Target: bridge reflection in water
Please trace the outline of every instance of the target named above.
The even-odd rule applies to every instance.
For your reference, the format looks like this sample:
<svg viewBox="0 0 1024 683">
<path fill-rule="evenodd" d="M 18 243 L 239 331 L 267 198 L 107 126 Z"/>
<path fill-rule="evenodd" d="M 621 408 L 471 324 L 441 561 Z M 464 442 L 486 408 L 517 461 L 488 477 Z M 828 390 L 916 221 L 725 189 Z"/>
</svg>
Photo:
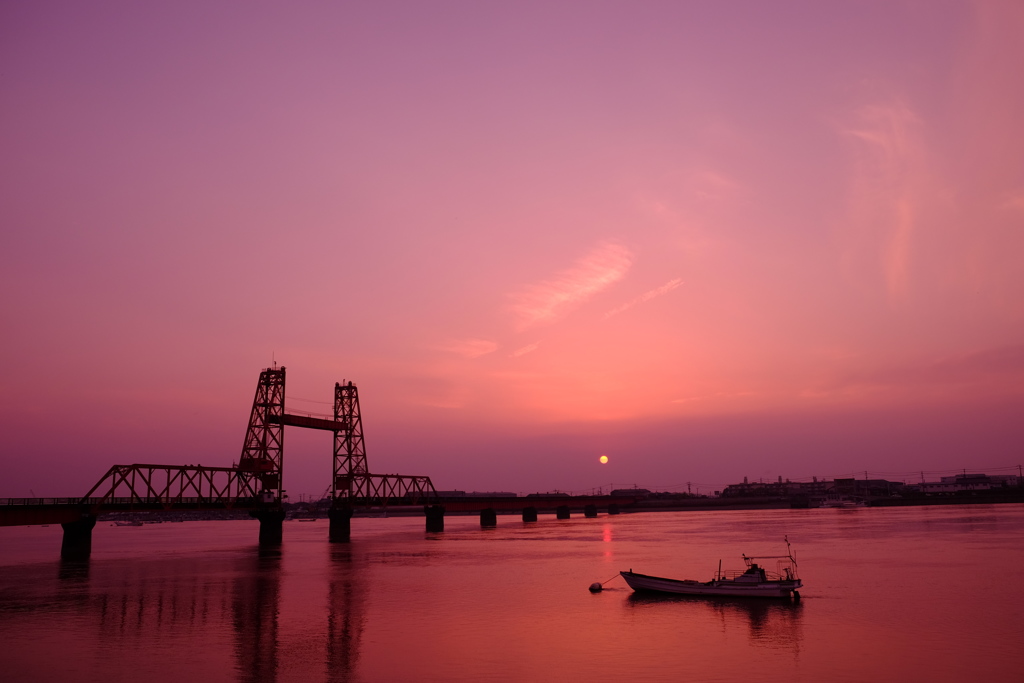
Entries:
<svg viewBox="0 0 1024 683">
<path fill-rule="evenodd" d="M 353 562 L 348 547 L 323 544 L 323 566 L 316 569 L 326 574 L 326 582 L 307 585 L 282 581 L 291 564 L 308 564 L 310 554 L 290 559 L 287 547 L 269 548 L 255 546 L 229 553 L 217 552 L 147 560 L 61 561 L 49 580 L 38 577 L 39 565 L 7 567 L 0 589 L 0 617 L 15 631 L 19 622 L 26 624 L 25 632 L 4 644 L 19 651 L 4 674 L 11 680 L 83 680 L 81 674 L 96 675 L 95 662 L 102 661 L 104 676 L 110 680 L 223 680 L 225 672 L 234 671 L 230 679 L 250 683 L 265 683 L 285 679 L 351 681 L 358 659 L 364 622 L 361 594 L 364 568 Z M 18 596 L 9 587 L 32 586 L 28 593 Z M 45 632 L 39 630 L 42 621 L 52 624 Z"/>
<path fill-rule="evenodd" d="M 332 545 L 330 549 L 330 575 L 328 587 L 328 595 L 326 657 L 327 671 L 326 680 L 340 683 L 353 680 L 358 661 L 361 639 L 365 622 L 363 601 L 365 588 L 361 573 L 354 565 L 351 547 Z"/>
<path fill-rule="evenodd" d="M 236 670 L 239 675 L 238 681 L 255 683 L 277 680 L 279 665 L 278 655 L 282 551 L 280 547 L 270 548 L 261 547 L 249 558 L 240 560 L 232 595 L 232 610 L 235 641 Z"/>
</svg>

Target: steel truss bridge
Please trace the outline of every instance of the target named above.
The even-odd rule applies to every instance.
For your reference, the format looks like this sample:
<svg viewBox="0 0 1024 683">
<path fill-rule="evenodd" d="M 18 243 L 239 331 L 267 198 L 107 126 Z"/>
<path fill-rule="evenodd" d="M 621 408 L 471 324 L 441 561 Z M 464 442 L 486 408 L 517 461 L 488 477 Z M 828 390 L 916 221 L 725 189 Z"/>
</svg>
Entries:
<svg viewBox="0 0 1024 683">
<path fill-rule="evenodd" d="M 280 535 L 283 493 L 284 436 L 285 426 L 333 431 L 333 473 L 330 490 L 333 509 L 338 511 L 339 540 L 347 540 L 347 524 L 353 507 L 427 504 L 436 502 L 437 494 L 429 477 L 370 473 L 367 464 L 357 387 L 351 382 L 335 383 L 333 420 L 287 413 L 285 409 L 286 367 L 274 367 L 261 371 L 240 456 L 230 468 L 189 465 L 132 464 L 112 466 L 83 497 L 67 499 L 5 499 L 0 506 L 0 525 L 64 523 L 67 546 L 68 525 L 82 525 L 84 534 L 90 534 L 97 515 L 107 512 L 125 511 L 234 509 L 249 512 L 261 521 L 261 541 L 272 541 Z"/>
<path fill-rule="evenodd" d="M 283 502 L 284 427 L 333 431 L 333 469 L 330 489 L 330 541 L 349 541 L 350 522 L 354 509 L 396 506 L 423 506 L 428 531 L 443 531 L 443 516 L 447 505 L 453 511 L 481 511 L 481 522 L 486 525 L 484 515 L 514 508 L 533 511 L 533 520 L 538 506 L 554 502 L 561 509 L 566 502 L 508 498 L 441 500 L 428 476 L 371 473 L 368 469 L 357 388 L 351 381 L 334 384 L 333 419 L 288 413 L 285 409 L 286 368 L 274 366 L 260 373 L 240 458 L 229 467 L 145 464 L 113 465 L 82 498 L 0 499 L 0 525 L 62 524 L 64 530 L 63 557 L 88 557 L 91 550 L 91 531 L 98 515 L 109 512 L 224 510 L 246 511 L 260 521 L 260 543 L 280 543 L 284 517 Z M 613 509 L 636 499 L 574 499 L 577 508 L 604 504 Z"/>
</svg>

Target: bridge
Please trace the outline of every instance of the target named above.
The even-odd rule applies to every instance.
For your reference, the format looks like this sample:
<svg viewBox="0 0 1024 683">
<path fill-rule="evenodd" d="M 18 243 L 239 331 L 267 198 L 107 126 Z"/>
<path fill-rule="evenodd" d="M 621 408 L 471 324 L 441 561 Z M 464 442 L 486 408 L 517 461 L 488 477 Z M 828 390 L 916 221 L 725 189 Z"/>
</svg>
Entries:
<svg viewBox="0 0 1024 683">
<path fill-rule="evenodd" d="M 245 511 L 260 522 L 259 540 L 261 544 L 281 543 L 285 516 L 283 497 L 284 427 L 333 431 L 333 471 L 330 488 L 329 541 L 349 542 L 353 510 L 360 508 L 399 506 L 422 506 L 428 532 L 444 532 L 444 512 L 480 512 L 481 526 L 494 526 L 498 511 L 522 511 L 523 521 L 536 521 L 538 512 L 553 510 L 559 518 L 569 518 L 572 509 L 582 510 L 586 516 L 596 516 L 598 505 L 617 515 L 619 506 L 636 502 L 633 496 L 593 496 L 571 497 L 561 494 L 520 497 L 492 497 L 440 498 L 428 476 L 369 473 L 364 443 L 357 387 L 351 382 L 335 383 L 333 419 L 285 412 L 285 367 L 275 366 L 261 371 L 240 456 L 230 467 L 145 464 L 113 465 L 82 498 L 0 498 L 0 526 L 60 523 L 64 529 L 61 556 L 68 559 L 86 559 L 91 553 L 92 530 L 100 514 L 115 512 L 228 510 Z"/>
</svg>

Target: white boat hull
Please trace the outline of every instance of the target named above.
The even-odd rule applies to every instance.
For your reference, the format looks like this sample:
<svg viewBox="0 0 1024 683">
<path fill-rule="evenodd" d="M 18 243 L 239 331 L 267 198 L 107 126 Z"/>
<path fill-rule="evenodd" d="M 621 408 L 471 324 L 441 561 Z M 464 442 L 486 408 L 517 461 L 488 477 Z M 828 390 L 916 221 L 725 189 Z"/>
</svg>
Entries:
<svg viewBox="0 0 1024 683">
<path fill-rule="evenodd" d="M 792 596 L 803 585 L 799 579 L 785 580 L 773 580 L 758 582 L 743 582 L 727 579 L 702 582 L 691 580 L 679 580 L 645 575 L 623 570 L 620 574 L 633 591 L 643 591 L 687 595 L 783 598 Z"/>
</svg>

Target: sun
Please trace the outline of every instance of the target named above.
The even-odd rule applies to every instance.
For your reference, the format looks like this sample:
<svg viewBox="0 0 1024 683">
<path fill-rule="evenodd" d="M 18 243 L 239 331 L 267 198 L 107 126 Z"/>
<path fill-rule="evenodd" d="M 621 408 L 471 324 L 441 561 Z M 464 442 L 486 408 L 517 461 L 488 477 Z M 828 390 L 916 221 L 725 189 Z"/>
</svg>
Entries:
<svg viewBox="0 0 1024 683">
<path fill-rule="evenodd" d="M 606 455 L 601 455 L 599 459 L 599 460 L 602 464 L 606 464 L 609 460 L 608 456 Z"/>
</svg>

